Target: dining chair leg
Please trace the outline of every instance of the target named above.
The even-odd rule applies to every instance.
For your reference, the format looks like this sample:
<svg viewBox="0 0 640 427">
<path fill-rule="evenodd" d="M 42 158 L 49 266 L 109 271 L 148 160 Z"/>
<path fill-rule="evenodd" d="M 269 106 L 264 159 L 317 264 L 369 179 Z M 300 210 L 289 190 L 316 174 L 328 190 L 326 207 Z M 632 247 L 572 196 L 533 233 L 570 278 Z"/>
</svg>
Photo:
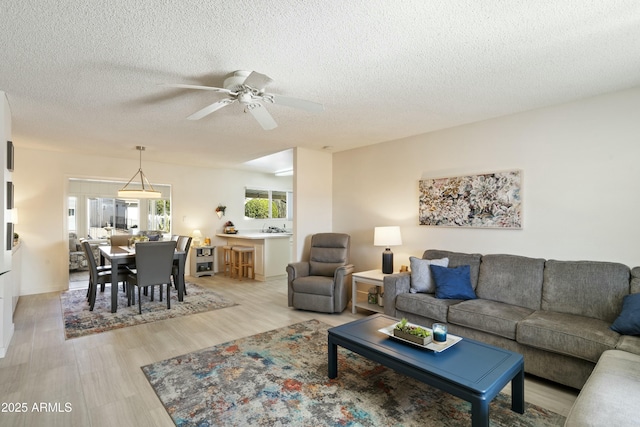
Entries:
<svg viewBox="0 0 640 427">
<path fill-rule="evenodd" d="M 167 294 L 167 309 L 168 309 L 172 308 L 170 306 L 170 288 L 171 284 L 169 283 L 167 283 L 167 290 L 166 288 Z M 160 285 L 161 290 L 162 289 L 162 285 Z"/>
<path fill-rule="evenodd" d="M 138 298 L 139 310 L 139 314 L 142 314 L 141 307 L 141 289 L 142 288 L 138 287 Z"/>
<path fill-rule="evenodd" d="M 92 285 L 90 285 L 90 292 L 89 301 L 90 311 L 93 311 L 96 299 L 96 290 L 97 286 L 94 284 Z"/>
</svg>

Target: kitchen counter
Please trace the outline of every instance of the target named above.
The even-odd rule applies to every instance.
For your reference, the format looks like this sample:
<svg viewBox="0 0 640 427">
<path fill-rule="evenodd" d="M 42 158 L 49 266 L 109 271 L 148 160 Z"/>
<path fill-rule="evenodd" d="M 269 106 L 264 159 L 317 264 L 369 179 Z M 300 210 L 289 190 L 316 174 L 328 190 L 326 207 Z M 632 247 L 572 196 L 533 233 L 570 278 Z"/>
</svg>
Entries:
<svg viewBox="0 0 640 427">
<path fill-rule="evenodd" d="M 292 235 L 292 233 L 274 233 L 252 232 L 244 233 L 231 234 L 219 233 L 215 235 L 223 238 L 250 239 L 260 239 L 283 238 L 290 238 Z"/>
<path fill-rule="evenodd" d="M 227 245 L 232 246 L 250 246 L 254 248 L 255 279 L 259 281 L 264 281 L 274 278 L 281 278 L 286 276 L 286 266 L 291 261 L 292 247 L 292 233 L 275 233 L 253 232 L 248 232 L 244 233 L 230 234 L 219 233 L 215 235 L 220 238 L 226 239 Z"/>
</svg>

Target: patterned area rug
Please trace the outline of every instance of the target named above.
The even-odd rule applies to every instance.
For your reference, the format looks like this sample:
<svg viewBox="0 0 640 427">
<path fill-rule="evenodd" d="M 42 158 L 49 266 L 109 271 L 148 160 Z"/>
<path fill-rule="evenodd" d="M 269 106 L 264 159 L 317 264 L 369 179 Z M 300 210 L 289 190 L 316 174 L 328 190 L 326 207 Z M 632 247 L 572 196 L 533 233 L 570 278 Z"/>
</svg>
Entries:
<svg viewBox="0 0 640 427">
<path fill-rule="evenodd" d="M 171 294 L 171 310 L 166 308 L 166 300 L 162 302 L 158 301 L 158 293 L 156 288 L 155 301 L 150 301 L 143 294 L 142 307 L 142 314 L 138 314 L 138 305 L 128 307 L 125 293 L 119 290 L 118 309 L 116 313 L 111 313 L 111 294 L 109 285 L 104 293 L 98 292 L 93 312 L 89 310 L 89 305 L 86 299 L 86 289 L 70 290 L 60 295 L 65 331 L 65 338 L 70 339 L 130 326 L 189 315 L 229 307 L 237 304 L 211 290 L 187 282 L 186 287 L 188 295 L 184 296 L 183 302 L 177 301 L 177 293 L 174 288 Z"/>
<path fill-rule="evenodd" d="M 177 426 L 445 426 L 471 426 L 470 404 L 370 361 L 356 354 L 339 347 L 338 379 L 330 380 L 327 376 L 327 324 L 312 320 L 230 342 L 142 367 L 144 373 Z M 491 425 L 508 427 L 521 426 L 563 426 L 564 417 L 528 403 L 524 415 L 510 411 L 510 397 L 501 394 L 491 403 L 490 412 Z"/>
</svg>

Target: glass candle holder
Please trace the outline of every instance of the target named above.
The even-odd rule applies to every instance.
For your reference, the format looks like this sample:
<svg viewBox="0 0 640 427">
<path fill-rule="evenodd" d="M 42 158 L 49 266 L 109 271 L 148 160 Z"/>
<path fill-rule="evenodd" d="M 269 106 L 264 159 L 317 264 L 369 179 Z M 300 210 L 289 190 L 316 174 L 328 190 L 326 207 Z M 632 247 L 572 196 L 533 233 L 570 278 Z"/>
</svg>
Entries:
<svg viewBox="0 0 640 427">
<path fill-rule="evenodd" d="M 447 325 L 443 323 L 434 323 L 432 326 L 433 337 L 433 341 L 436 343 L 445 343 L 447 339 Z"/>
</svg>

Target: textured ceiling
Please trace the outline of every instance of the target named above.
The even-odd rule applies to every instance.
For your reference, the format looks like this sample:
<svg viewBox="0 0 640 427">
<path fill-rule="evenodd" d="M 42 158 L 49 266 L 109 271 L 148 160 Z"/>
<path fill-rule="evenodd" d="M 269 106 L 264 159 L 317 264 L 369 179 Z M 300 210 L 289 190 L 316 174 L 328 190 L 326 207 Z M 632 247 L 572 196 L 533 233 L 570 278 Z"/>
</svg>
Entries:
<svg viewBox="0 0 640 427">
<path fill-rule="evenodd" d="M 137 159 L 136 145 L 148 146 L 143 159 L 205 166 L 234 167 L 252 159 L 297 146 L 338 151 L 583 98 L 640 85 L 640 1 L 565 1 L 444 0 L 347 0 L 342 2 L 287 0 L 163 0 L 0 0 L 0 90 L 6 91 L 13 114 L 13 140 L 20 146 L 98 153 Z M 326 111 L 317 114 L 278 105 L 267 106 L 280 127 L 267 132 L 236 103 L 195 122 L 184 118 L 221 98 L 224 94 L 162 87 L 162 82 L 220 86 L 227 75 L 237 70 L 255 70 L 275 80 L 266 91 L 323 103 Z"/>
</svg>

